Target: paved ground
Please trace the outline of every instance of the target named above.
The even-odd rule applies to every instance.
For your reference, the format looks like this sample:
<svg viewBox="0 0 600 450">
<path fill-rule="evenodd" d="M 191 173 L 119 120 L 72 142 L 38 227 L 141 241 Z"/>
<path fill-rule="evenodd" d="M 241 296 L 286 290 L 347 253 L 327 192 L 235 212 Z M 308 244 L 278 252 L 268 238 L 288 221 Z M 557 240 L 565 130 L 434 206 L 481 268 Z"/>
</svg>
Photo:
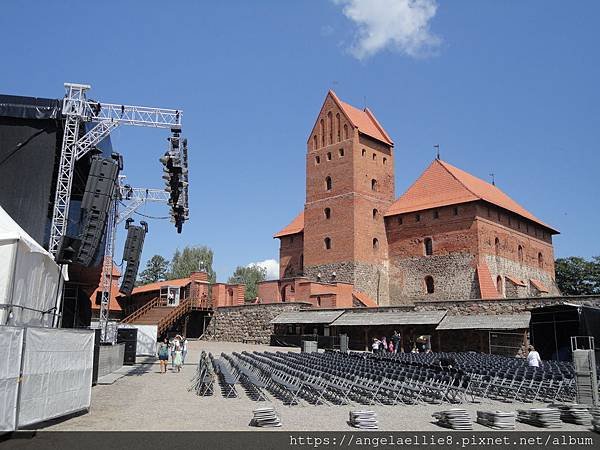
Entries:
<svg viewBox="0 0 600 450">
<path fill-rule="evenodd" d="M 202 341 L 191 343 L 187 361 L 181 373 L 170 372 L 160 375 L 158 363 L 138 364 L 134 372 L 118 380 L 113 384 L 94 387 L 92 391 L 92 405 L 89 413 L 60 422 L 47 428 L 51 430 L 156 430 L 199 430 L 203 431 L 254 430 L 249 425 L 253 410 L 268 403 L 251 401 L 240 387 L 238 398 L 223 398 L 218 387 L 212 397 L 200 397 L 188 391 L 201 350 L 211 351 L 215 356 L 223 352 L 262 350 L 274 350 L 278 348 L 254 345 Z M 279 429 L 291 431 L 342 431 L 351 429 L 347 423 L 348 411 L 362 407 L 314 405 L 285 407 L 280 400 L 272 399 L 272 404 L 280 416 L 283 426 Z M 432 423 L 431 413 L 450 407 L 446 405 L 423 405 L 413 406 L 374 406 L 370 408 L 377 412 L 381 431 L 439 431 L 443 429 Z M 473 419 L 477 409 L 493 409 L 509 411 L 522 407 L 544 406 L 540 405 L 507 404 L 488 401 L 482 404 L 468 404 L 460 406 L 471 412 Z M 563 429 L 586 431 L 585 427 L 565 423 Z M 517 430 L 540 430 L 525 424 L 517 423 Z M 474 424 L 474 430 L 490 430 L 480 425 Z M 278 349 L 298 351 L 298 349 Z"/>
</svg>

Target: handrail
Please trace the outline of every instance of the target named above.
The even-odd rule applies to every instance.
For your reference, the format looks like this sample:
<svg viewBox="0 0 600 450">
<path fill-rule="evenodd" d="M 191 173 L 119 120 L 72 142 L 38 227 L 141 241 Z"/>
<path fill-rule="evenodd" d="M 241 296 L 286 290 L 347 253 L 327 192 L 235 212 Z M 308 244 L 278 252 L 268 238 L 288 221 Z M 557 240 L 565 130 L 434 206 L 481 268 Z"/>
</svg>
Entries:
<svg viewBox="0 0 600 450">
<path fill-rule="evenodd" d="M 178 306 L 174 310 L 170 312 L 158 322 L 158 334 L 162 334 L 166 329 L 183 315 L 191 310 L 191 300 L 188 298 L 180 302 Z"/>
<path fill-rule="evenodd" d="M 143 306 L 135 311 L 125 318 L 120 321 L 123 323 L 130 323 L 134 320 L 138 319 L 147 312 L 151 309 L 160 305 L 160 297 L 156 297 L 148 302 Z"/>
</svg>

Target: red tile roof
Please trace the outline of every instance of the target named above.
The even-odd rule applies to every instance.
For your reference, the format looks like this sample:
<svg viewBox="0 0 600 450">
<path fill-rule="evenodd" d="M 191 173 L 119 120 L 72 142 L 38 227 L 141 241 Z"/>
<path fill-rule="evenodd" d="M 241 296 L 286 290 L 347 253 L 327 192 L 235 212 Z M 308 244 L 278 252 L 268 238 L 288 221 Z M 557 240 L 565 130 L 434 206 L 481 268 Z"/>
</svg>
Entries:
<svg viewBox="0 0 600 450">
<path fill-rule="evenodd" d="M 526 283 L 523 281 L 519 279 L 507 275 L 506 278 L 514 284 L 520 286 L 526 286 Z"/>
<path fill-rule="evenodd" d="M 358 128 L 360 132 L 387 144 L 393 146 L 394 144 L 390 137 L 377 120 L 372 112 L 367 108 L 361 110 L 347 103 L 340 100 L 337 96 L 334 91 L 330 90 L 329 93 L 354 127 Z"/>
<path fill-rule="evenodd" d="M 182 278 L 180 279 L 175 279 L 152 283 L 140 286 L 134 288 L 131 295 L 134 295 L 146 292 L 157 291 L 162 287 L 166 286 L 175 287 L 182 287 L 187 285 L 191 283 L 191 278 Z"/>
<path fill-rule="evenodd" d="M 289 235 L 300 233 L 304 231 L 304 211 L 302 211 L 294 220 L 283 229 L 274 235 L 274 238 L 278 238 Z"/>
<path fill-rule="evenodd" d="M 488 267 L 486 263 L 483 262 L 477 265 L 477 274 L 479 283 L 481 298 L 484 299 L 494 299 L 500 297 Z"/>
<path fill-rule="evenodd" d="M 549 291 L 544 285 L 542 282 L 536 279 L 530 279 L 531 284 L 539 291 L 543 293 L 548 293 Z"/>
<path fill-rule="evenodd" d="M 366 307 L 378 307 L 377 303 L 364 293 L 359 291 L 353 291 L 352 294 L 355 299 L 356 299 Z"/>
<path fill-rule="evenodd" d="M 408 190 L 386 211 L 385 216 L 389 216 L 439 207 L 479 200 L 485 201 L 510 211 L 545 227 L 555 234 L 559 232 L 538 219 L 494 185 L 486 182 L 446 162 L 436 159 L 430 165 Z"/>
</svg>

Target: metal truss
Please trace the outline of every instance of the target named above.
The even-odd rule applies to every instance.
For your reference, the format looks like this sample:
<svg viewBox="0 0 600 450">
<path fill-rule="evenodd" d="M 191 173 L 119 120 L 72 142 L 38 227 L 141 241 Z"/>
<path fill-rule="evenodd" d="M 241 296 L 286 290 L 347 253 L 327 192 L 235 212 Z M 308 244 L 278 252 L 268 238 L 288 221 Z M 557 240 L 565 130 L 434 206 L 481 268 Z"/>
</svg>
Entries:
<svg viewBox="0 0 600 450">
<path fill-rule="evenodd" d="M 66 233 L 73 175 L 75 162 L 84 156 L 93 148 L 109 135 L 111 131 L 120 125 L 125 125 L 175 129 L 180 128 L 182 112 L 178 110 L 138 106 L 112 104 L 88 101 L 86 97 L 86 91 L 90 89 L 89 85 L 70 83 L 65 83 L 66 94 L 64 99 L 62 112 L 66 119 L 59 168 L 49 243 L 49 250 L 55 257 L 58 251 L 61 239 Z M 84 136 L 80 136 L 80 126 L 81 122 L 97 122 Z"/>
<path fill-rule="evenodd" d="M 125 206 L 125 209 L 119 212 L 117 218 L 117 224 L 118 224 L 130 217 L 133 213 L 147 202 L 169 203 L 168 202 L 170 196 L 169 193 L 164 190 L 158 189 L 154 189 L 134 188 L 126 185 L 120 187 L 121 201 L 130 201 L 130 203 Z"/>
<path fill-rule="evenodd" d="M 112 288 L 113 274 L 113 257 L 116 233 L 116 222 L 118 203 L 116 194 L 114 199 L 111 203 L 106 225 L 105 244 L 101 285 L 102 289 L 101 296 L 101 300 L 99 316 L 99 323 L 101 331 L 101 342 L 107 342 L 107 330 L 110 308 L 110 300 Z"/>
</svg>

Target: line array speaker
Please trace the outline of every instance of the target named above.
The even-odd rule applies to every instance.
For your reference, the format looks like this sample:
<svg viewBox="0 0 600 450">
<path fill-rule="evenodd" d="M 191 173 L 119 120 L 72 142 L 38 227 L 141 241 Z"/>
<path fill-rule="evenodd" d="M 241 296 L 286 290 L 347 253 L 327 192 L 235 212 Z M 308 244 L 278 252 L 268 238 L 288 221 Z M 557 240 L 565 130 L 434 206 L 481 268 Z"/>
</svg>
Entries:
<svg viewBox="0 0 600 450">
<path fill-rule="evenodd" d="M 130 225 L 128 221 L 128 233 L 123 254 L 123 260 L 127 262 L 119 291 L 126 295 L 130 295 L 134 287 L 139 267 L 140 259 L 146 234 L 148 230 L 146 222 L 140 222 L 140 226 L 134 225 Z"/>
</svg>

